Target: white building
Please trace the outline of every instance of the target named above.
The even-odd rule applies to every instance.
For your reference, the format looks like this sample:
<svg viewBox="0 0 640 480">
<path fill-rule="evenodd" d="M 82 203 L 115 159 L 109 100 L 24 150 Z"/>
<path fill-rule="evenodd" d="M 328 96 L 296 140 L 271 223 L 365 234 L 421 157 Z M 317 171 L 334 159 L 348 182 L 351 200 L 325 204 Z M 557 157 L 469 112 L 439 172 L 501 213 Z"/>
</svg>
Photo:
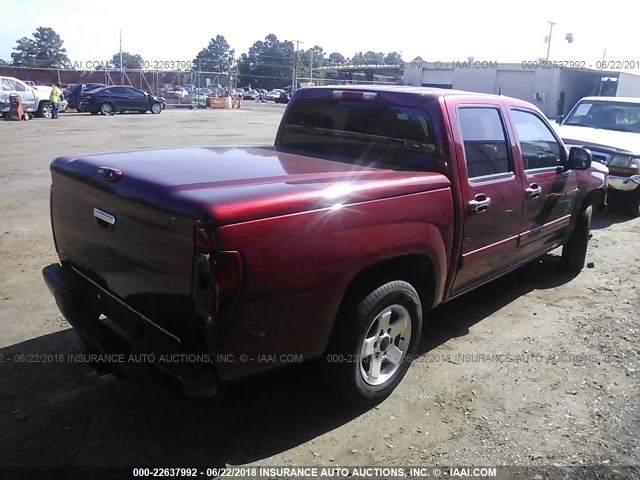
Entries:
<svg viewBox="0 0 640 480">
<path fill-rule="evenodd" d="M 548 118 L 554 118 L 558 115 L 566 115 L 574 104 L 582 97 L 591 95 L 622 96 L 640 97 L 640 76 L 627 73 L 598 70 L 587 68 L 569 68 L 550 61 L 511 63 L 488 62 L 470 59 L 466 61 L 454 62 L 423 61 L 417 60 L 405 63 L 403 84 L 407 85 L 436 87 L 484 93 L 499 94 L 518 98 L 534 103 Z"/>
</svg>

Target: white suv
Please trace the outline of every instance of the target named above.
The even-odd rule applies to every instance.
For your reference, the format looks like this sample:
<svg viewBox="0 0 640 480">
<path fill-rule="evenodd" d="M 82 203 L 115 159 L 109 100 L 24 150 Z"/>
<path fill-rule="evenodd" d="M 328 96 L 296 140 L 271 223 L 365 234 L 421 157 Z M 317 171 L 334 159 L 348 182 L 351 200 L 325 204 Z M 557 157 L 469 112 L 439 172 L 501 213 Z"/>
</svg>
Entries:
<svg viewBox="0 0 640 480">
<path fill-rule="evenodd" d="M 51 103 L 49 100 L 52 87 L 40 86 L 32 86 L 16 78 L 0 76 L 0 111 L 3 116 L 8 114 L 10 107 L 9 99 L 10 95 L 15 93 L 19 95 L 25 112 L 33 113 L 37 116 L 51 118 Z M 60 113 L 66 109 L 67 103 L 63 98 L 58 102 L 58 106 Z"/>
</svg>

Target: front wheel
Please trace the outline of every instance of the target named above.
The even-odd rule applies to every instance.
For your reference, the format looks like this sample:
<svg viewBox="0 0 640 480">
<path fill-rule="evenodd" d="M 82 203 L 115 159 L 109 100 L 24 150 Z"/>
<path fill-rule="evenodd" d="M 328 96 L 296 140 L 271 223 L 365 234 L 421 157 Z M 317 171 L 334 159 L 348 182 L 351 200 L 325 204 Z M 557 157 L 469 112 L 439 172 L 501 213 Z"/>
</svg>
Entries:
<svg viewBox="0 0 640 480">
<path fill-rule="evenodd" d="M 43 118 L 49 118 L 49 120 L 52 116 L 52 103 L 49 101 L 43 101 L 39 104 L 37 112 L 37 116 Z"/>
<path fill-rule="evenodd" d="M 153 103 L 151 106 L 151 112 L 154 114 L 160 114 L 162 111 L 162 107 L 160 103 Z"/>
<path fill-rule="evenodd" d="M 326 359 L 329 384 L 337 395 L 347 402 L 361 406 L 369 406 L 377 404 L 391 394 L 407 372 L 412 356 L 415 352 L 420 338 L 422 322 L 422 312 L 419 296 L 413 286 L 406 282 L 397 280 L 382 285 L 361 299 L 355 308 L 348 310 L 338 319 Z"/>
<path fill-rule="evenodd" d="M 580 214 L 569 239 L 562 249 L 562 261 L 567 271 L 574 273 L 579 273 L 585 266 L 587 248 L 590 235 L 590 229 L 593 207 L 589 204 Z"/>
</svg>

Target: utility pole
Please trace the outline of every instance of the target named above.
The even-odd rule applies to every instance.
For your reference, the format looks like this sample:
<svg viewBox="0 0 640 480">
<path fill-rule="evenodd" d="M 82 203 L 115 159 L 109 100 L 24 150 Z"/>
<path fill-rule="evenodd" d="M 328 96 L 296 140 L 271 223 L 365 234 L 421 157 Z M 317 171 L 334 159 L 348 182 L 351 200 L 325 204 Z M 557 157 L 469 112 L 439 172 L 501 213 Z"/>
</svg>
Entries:
<svg viewBox="0 0 640 480">
<path fill-rule="evenodd" d="M 313 81 L 313 65 L 314 55 L 314 51 L 312 48 L 311 52 L 310 71 L 310 83 L 314 82 Z"/>
<path fill-rule="evenodd" d="M 123 60 L 122 41 L 122 37 L 121 28 L 120 30 L 120 42 L 119 55 L 120 61 L 121 81 L 121 85 L 124 84 L 124 75 Z"/>
<path fill-rule="evenodd" d="M 546 22 L 550 24 L 550 30 L 548 40 L 548 44 L 546 57 L 546 61 L 550 60 L 549 59 L 550 49 L 551 44 L 552 34 L 553 27 L 556 23 L 549 21 Z"/>
<path fill-rule="evenodd" d="M 295 92 L 297 88 L 297 70 L 298 58 L 299 44 L 304 42 L 297 40 L 293 40 L 291 41 L 296 43 L 296 48 L 295 53 L 293 70 L 292 75 L 292 86 L 291 93 Z"/>
</svg>

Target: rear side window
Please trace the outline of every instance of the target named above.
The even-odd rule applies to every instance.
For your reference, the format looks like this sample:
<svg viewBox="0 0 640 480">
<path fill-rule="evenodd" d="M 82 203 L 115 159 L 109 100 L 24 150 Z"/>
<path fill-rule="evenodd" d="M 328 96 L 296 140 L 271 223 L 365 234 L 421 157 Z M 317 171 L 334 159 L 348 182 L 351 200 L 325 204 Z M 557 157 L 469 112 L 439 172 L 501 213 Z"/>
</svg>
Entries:
<svg viewBox="0 0 640 480">
<path fill-rule="evenodd" d="M 301 99 L 293 104 L 287 111 L 279 145 L 282 149 L 300 152 L 309 152 L 314 155 L 355 164 L 377 166 L 397 169 L 420 170 L 436 170 L 436 162 L 434 137 L 431 122 L 426 112 L 415 108 L 378 104 L 366 101 L 351 100 Z"/>
<path fill-rule="evenodd" d="M 126 93 L 131 95 L 134 96 L 143 97 L 144 95 L 145 94 L 141 91 L 134 88 L 126 88 Z"/>
<path fill-rule="evenodd" d="M 474 178 L 513 172 L 513 166 L 508 153 L 505 129 L 498 109 L 491 107 L 459 107 L 458 115 L 463 141 L 466 165 L 469 178 Z"/>
<path fill-rule="evenodd" d="M 24 92 L 26 91 L 26 87 L 22 84 L 14 80 L 9 80 L 10 83 L 14 90 L 20 92 Z"/>
<path fill-rule="evenodd" d="M 513 109 L 512 115 L 516 131 L 520 144 L 525 169 L 533 169 L 555 167 L 559 167 L 564 164 L 564 155 L 560 154 L 563 150 L 558 142 L 545 123 L 536 114 L 526 111 Z"/>
</svg>

